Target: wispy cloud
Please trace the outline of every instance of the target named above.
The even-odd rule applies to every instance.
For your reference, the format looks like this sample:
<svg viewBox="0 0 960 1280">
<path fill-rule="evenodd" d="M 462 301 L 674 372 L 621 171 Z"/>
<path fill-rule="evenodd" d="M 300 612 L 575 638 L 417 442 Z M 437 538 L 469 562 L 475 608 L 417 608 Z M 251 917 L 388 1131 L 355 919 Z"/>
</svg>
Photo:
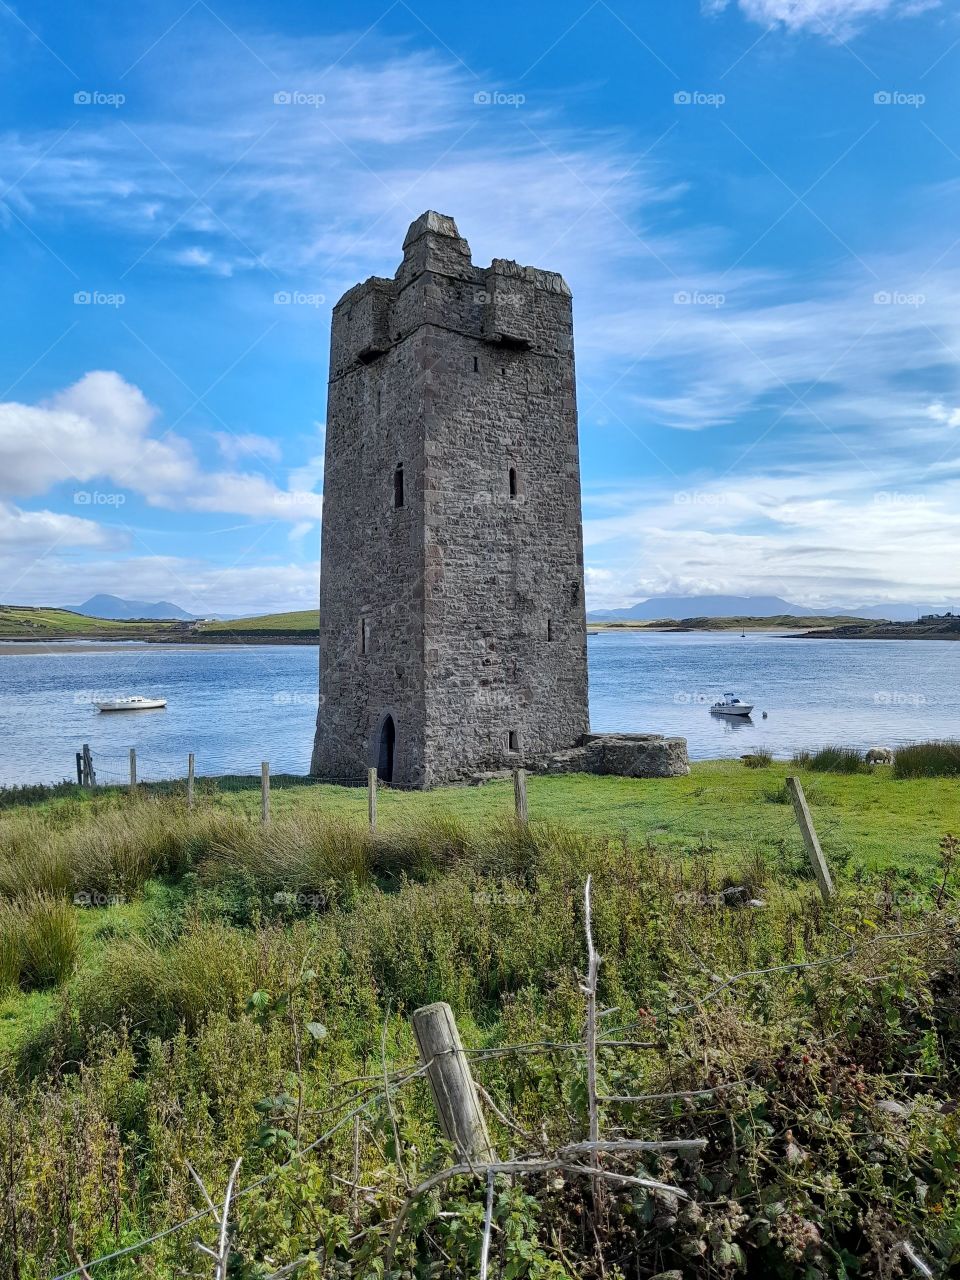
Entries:
<svg viewBox="0 0 960 1280">
<path fill-rule="evenodd" d="M 702 8 L 707 14 L 724 11 L 731 3 L 737 4 L 747 18 L 767 26 L 779 23 L 790 31 L 809 30 L 837 38 L 848 38 L 868 19 L 890 15 L 907 18 L 940 6 L 941 0 L 702 0 Z"/>
</svg>

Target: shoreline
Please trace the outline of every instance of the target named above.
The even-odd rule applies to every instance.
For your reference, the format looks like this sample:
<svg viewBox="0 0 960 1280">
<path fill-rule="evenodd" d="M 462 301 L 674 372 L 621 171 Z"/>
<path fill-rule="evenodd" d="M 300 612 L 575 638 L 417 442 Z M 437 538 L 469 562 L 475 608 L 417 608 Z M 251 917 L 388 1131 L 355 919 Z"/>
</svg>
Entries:
<svg viewBox="0 0 960 1280">
<path fill-rule="evenodd" d="M 318 641 L 268 640 L 258 639 L 248 641 L 219 639 L 209 641 L 185 642 L 166 640 L 85 640 L 71 639 L 42 641 L 38 640 L 0 640 L 0 656 L 54 656 L 70 654 L 101 654 L 109 652 L 129 652 L 147 649 L 155 651 L 173 651 L 189 648 L 226 651 L 245 643 L 253 647 L 268 645 L 275 647 L 302 647 L 309 644 L 318 645 Z"/>
</svg>

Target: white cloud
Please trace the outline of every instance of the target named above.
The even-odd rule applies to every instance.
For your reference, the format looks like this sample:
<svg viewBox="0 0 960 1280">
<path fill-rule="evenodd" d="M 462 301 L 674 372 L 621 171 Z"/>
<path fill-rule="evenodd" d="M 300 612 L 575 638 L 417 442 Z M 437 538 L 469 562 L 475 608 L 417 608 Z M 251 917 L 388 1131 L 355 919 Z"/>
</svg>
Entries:
<svg viewBox="0 0 960 1280">
<path fill-rule="evenodd" d="M 283 455 L 280 445 L 276 440 L 254 433 L 235 433 L 224 431 L 216 431 L 213 435 L 221 454 L 230 462 L 235 464 L 239 459 L 249 456 L 278 463 Z"/>
<path fill-rule="evenodd" d="M 747 18 L 767 26 L 781 22 L 790 31 L 806 29 L 843 39 L 853 33 L 868 18 L 887 16 L 909 17 L 940 6 L 940 0 L 734 0 Z M 717 13 L 727 8 L 732 0 L 702 0 L 702 9 L 708 13 Z"/>
<path fill-rule="evenodd" d="M 960 426 L 960 407 L 950 408 L 942 403 L 938 402 L 929 405 L 926 411 L 929 418 L 934 421 L 952 428 Z"/>
<path fill-rule="evenodd" d="M 95 371 L 36 407 L 14 402 L 0 403 L 0 490 L 13 495 L 41 495 L 58 483 L 73 481 L 82 485 L 99 478 L 120 490 L 140 493 L 151 505 L 176 510 L 238 513 L 253 517 L 296 522 L 319 518 L 322 507 L 320 496 L 305 490 L 280 488 L 270 477 L 257 473 L 203 471 L 188 441 L 170 432 L 155 436 L 149 434 L 159 415 L 139 390 L 115 372 Z"/>
<path fill-rule="evenodd" d="M 93 521 L 47 510 L 25 511 L 13 505 L 0 501 L 0 551 L 12 548 L 25 551 L 33 549 L 45 552 L 58 545 L 70 551 L 80 548 L 105 548 L 119 545 L 125 540 L 108 528 Z"/>
<path fill-rule="evenodd" d="M 217 613 L 253 613 L 318 607 L 319 576 L 315 566 L 276 560 L 266 564 L 222 566 L 205 559 L 154 555 L 122 557 L 104 555 L 86 560 L 81 567 L 68 555 L 52 554 L 27 567 L 21 552 L 8 552 L 0 544 L 0 593 L 3 598 L 30 605 L 71 603 L 89 594 L 105 592 L 133 598 L 171 600 L 190 612 L 202 616 Z"/>
</svg>

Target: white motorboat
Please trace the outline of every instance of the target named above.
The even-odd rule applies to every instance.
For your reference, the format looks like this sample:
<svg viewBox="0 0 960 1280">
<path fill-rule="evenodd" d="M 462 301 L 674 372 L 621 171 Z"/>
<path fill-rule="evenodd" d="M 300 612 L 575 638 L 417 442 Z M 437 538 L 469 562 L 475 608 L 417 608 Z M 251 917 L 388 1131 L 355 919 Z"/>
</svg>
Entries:
<svg viewBox="0 0 960 1280">
<path fill-rule="evenodd" d="M 722 701 L 713 704 L 710 709 L 712 714 L 742 717 L 748 717 L 754 709 L 753 704 L 747 704 L 731 693 L 725 693 Z"/>
<path fill-rule="evenodd" d="M 95 702 L 95 706 L 102 712 L 115 712 L 161 709 L 166 707 L 166 699 L 148 698 L 141 696 L 128 696 L 130 697 L 119 698 Z"/>
</svg>

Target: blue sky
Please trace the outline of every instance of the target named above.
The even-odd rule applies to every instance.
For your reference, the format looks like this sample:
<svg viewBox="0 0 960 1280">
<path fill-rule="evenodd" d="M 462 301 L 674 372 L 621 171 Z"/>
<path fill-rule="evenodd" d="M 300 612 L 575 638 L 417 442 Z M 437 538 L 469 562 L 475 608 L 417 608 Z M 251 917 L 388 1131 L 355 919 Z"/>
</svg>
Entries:
<svg viewBox="0 0 960 1280">
<path fill-rule="evenodd" d="M 427 207 L 453 215 L 481 265 L 496 255 L 563 272 L 574 292 L 589 604 L 618 605 L 655 593 L 764 592 L 812 605 L 918 600 L 956 604 L 960 588 L 960 120 L 960 6 L 952 0 L 672 0 L 668 3 L 432 3 L 173 2 L 9 5 L 0 1 L 0 249 L 8 317 L 0 360 L 0 600 L 74 604 L 94 591 L 174 600 L 196 614 L 312 606 L 317 594 L 327 347 L 331 304 L 358 279 L 395 270 L 406 225 Z"/>
</svg>

